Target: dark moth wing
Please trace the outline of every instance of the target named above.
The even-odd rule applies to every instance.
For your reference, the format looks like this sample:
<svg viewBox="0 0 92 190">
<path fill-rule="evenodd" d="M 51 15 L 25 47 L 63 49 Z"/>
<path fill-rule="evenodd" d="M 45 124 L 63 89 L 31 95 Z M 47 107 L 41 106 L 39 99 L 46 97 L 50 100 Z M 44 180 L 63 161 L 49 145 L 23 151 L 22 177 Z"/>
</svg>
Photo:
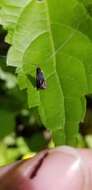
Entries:
<svg viewBox="0 0 92 190">
<path fill-rule="evenodd" d="M 46 89 L 46 82 L 44 76 L 44 74 L 40 68 L 37 68 L 36 71 L 36 85 L 37 89 Z"/>
</svg>

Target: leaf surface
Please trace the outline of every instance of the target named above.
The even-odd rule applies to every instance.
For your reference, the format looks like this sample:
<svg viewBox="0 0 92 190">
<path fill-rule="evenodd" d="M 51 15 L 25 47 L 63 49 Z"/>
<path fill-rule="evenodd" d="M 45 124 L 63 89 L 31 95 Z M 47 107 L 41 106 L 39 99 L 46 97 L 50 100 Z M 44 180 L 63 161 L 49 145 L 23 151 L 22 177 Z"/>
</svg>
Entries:
<svg viewBox="0 0 92 190">
<path fill-rule="evenodd" d="M 9 51 L 7 61 L 8 65 L 12 65 L 17 67 L 18 79 L 21 88 L 24 89 L 26 88 L 28 93 L 28 99 L 29 107 L 38 107 L 39 112 L 42 120 L 45 126 L 51 130 L 56 144 L 68 144 L 72 145 L 76 144 L 76 138 L 78 131 L 79 122 L 82 121 L 85 113 L 86 102 L 85 99 L 85 95 L 92 93 L 92 37 L 92 19 L 88 12 L 84 2 L 83 1 L 71 0 L 70 1 L 66 0 L 45 0 L 41 1 L 33 0 L 26 5 L 21 13 L 17 22 L 13 38 L 12 45 Z M 47 87 L 45 90 L 37 90 L 35 85 L 36 69 L 39 66 L 42 70 L 46 79 Z"/>
</svg>

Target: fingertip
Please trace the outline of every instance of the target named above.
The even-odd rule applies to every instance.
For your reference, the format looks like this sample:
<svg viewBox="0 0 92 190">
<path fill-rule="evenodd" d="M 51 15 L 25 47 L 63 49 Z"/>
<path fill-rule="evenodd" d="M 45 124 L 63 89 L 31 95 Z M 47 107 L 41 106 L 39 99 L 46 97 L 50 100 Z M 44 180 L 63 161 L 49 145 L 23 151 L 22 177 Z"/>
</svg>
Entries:
<svg viewBox="0 0 92 190">
<path fill-rule="evenodd" d="M 36 168 L 39 164 L 48 154 L 48 150 L 45 150 L 41 152 L 34 156 L 34 157 L 26 159 L 27 160 L 24 160 L 21 162 L 19 167 L 18 168 L 19 172 L 23 175 L 25 176 L 29 176 L 29 177 L 33 174 L 36 169 Z"/>
</svg>

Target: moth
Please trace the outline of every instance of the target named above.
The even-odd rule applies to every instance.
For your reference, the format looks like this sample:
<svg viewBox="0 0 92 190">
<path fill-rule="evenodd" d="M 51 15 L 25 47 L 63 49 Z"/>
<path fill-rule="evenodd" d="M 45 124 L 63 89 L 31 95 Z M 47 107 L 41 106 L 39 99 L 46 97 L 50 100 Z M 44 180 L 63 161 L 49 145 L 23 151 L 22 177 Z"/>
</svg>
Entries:
<svg viewBox="0 0 92 190">
<path fill-rule="evenodd" d="M 41 67 L 37 67 L 36 72 L 36 85 L 37 89 L 46 89 L 47 85 L 46 82 L 43 71 L 39 68 Z"/>
</svg>

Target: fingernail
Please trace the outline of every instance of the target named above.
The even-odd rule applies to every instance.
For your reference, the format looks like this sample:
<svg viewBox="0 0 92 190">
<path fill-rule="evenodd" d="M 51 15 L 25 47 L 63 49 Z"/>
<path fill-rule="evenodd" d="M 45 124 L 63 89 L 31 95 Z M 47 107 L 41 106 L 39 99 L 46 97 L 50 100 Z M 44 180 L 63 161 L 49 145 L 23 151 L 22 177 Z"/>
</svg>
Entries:
<svg viewBox="0 0 92 190">
<path fill-rule="evenodd" d="M 56 151 L 61 152 L 67 155 L 67 160 L 68 158 L 68 157 L 70 154 L 73 159 L 74 157 L 74 170 L 77 170 L 75 169 L 80 168 L 80 170 L 82 174 L 84 183 L 83 184 L 83 190 L 89 190 L 90 188 L 90 183 L 91 185 L 90 180 L 89 168 L 87 168 L 85 162 L 85 158 L 83 158 L 77 149 L 72 147 L 66 146 L 61 146 L 53 149 L 51 149 L 51 152 L 58 152 Z"/>
<path fill-rule="evenodd" d="M 74 148 L 69 146 L 59 146 L 59 147 L 51 149 L 51 152 L 56 151 L 58 151 L 63 152 L 78 158 L 80 157 L 78 152 L 77 149 Z"/>
</svg>

